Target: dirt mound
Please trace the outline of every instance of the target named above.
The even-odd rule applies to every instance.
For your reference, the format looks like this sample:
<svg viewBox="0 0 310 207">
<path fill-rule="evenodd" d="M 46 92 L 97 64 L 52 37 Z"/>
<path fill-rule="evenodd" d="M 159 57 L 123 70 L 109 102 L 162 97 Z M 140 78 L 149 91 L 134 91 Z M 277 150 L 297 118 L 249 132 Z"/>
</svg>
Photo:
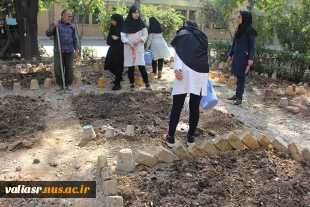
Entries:
<svg viewBox="0 0 310 207">
<path fill-rule="evenodd" d="M 172 102 L 172 98 L 170 92 L 163 92 L 154 91 L 150 92 L 126 92 L 118 94 L 109 94 L 109 93 L 93 96 L 89 95 L 85 96 L 77 96 L 72 101 L 76 115 L 80 121 L 82 125 L 94 124 L 98 120 L 104 120 L 109 123 L 109 125 L 117 129 L 124 129 L 129 124 L 136 126 L 136 130 L 139 131 L 139 136 L 143 135 L 147 137 L 158 138 L 167 130 Z M 243 123 L 236 119 L 235 120 L 233 115 L 213 109 L 214 110 L 205 111 L 201 113 L 200 124 L 197 129 L 196 136 L 200 136 L 206 132 L 213 137 L 217 134 L 222 135 L 232 130 L 242 128 Z M 180 123 L 188 123 L 188 113 L 181 113 Z M 183 136 L 180 132 L 176 132 L 176 137 L 181 137 Z M 103 130 L 98 128 L 94 130 Z M 185 129 L 180 131 L 186 132 Z"/>
<path fill-rule="evenodd" d="M 0 133 L 1 137 L 0 142 L 8 142 L 10 138 L 14 138 L 13 142 L 15 140 L 19 137 L 25 138 L 29 135 L 38 131 L 43 131 L 46 123 L 42 122 L 42 117 L 46 114 L 46 110 L 48 106 L 41 97 L 35 98 L 19 96 L 8 96 L 0 101 L 0 112 L 1 116 L 0 123 Z"/>
<path fill-rule="evenodd" d="M 213 157 L 191 161 L 176 161 L 170 164 L 161 163 L 152 168 L 148 168 L 143 166 L 139 166 L 139 172 L 129 176 L 122 176 L 118 177 L 118 188 L 125 201 L 124 206 L 165 206 L 169 207 L 182 206 L 269 206 L 275 207 L 307 206 L 310 202 L 310 197 L 308 193 L 310 189 L 310 168 L 290 159 L 285 154 L 279 154 L 271 150 L 263 148 L 253 151 L 248 150 L 242 151 L 235 151 L 225 152 Z"/>
<path fill-rule="evenodd" d="M 52 73 L 48 71 L 44 72 L 26 73 L 0 73 L 0 79 L 4 88 L 7 89 L 12 90 L 14 82 L 19 82 L 22 88 L 27 89 L 31 88 L 30 87 L 30 83 L 32 79 L 37 79 L 39 85 L 43 85 L 46 78 L 52 78 Z"/>
</svg>

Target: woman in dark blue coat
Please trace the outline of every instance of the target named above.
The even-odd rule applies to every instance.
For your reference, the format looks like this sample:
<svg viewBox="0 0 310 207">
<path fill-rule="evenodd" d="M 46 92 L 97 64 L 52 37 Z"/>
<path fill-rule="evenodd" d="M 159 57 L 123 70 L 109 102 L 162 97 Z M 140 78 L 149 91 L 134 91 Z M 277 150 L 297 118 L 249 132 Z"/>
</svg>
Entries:
<svg viewBox="0 0 310 207">
<path fill-rule="evenodd" d="M 254 49 L 255 37 L 257 36 L 257 32 L 255 30 L 252 26 L 252 16 L 250 12 L 246 11 L 240 11 L 238 15 L 238 26 L 234 35 L 232 46 L 229 52 L 229 56 L 227 61 L 230 63 L 232 58 L 232 68 L 231 73 L 237 77 L 237 81 L 236 86 L 237 84 L 236 94 L 227 100 L 234 100 L 234 104 L 237 105 L 241 104 L 243 96 L 245 85 L 245 78 L 249 72 L 248 68 L 253 64 L 253 59 L 255 50 Z"/>
</svg>

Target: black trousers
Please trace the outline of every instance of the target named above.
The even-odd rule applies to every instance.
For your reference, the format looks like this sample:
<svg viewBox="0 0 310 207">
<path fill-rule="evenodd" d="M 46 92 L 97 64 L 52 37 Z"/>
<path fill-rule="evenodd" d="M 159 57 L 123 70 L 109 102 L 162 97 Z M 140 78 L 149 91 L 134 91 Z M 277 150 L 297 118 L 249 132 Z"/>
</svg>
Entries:
<svg viewBox="0 0 310 207">
<path fill-rule="evenodd" d="M 161 72 L 163 67 L 163 63 L 164 61 L 163 60 L 165 59 L 159 59 L 156 61 L 152 60 L 152 65 L 153 73 L 156 74 L 157 72 L 157 66 L 158 68 L 158 72 Z M 158 61 L 158 65 L 157 63 Z"/>
<path fill-rule="evenodd" d="M 187 94 L 180 94 L 178 95 L 173 95 L 173 103 L 170 116 L 169 128 L 168 132 L 169 136 L 174 136 L 176 131 L 176 128 L 179 122 L 181 111 L 183 107 L 185 99 Z M 195 135 L 195 133 L 199 120 L 199 114 L 200 116 L 199 107 L 201 97 L 200 95 L 190 94 L 189 107 L 189 128 L 188 135 L 193 136 Z"/>
<path fill-rule="evenodd" d="M 141 65 L 138 66 L 144 82 L 146 85 L 148 82 L 148 77 L 145 66 Z M 128 67 L 128 77 L 131 84 L 135 83 L 134 74 L 134 66 L 130 67 Z"/>
</svg>

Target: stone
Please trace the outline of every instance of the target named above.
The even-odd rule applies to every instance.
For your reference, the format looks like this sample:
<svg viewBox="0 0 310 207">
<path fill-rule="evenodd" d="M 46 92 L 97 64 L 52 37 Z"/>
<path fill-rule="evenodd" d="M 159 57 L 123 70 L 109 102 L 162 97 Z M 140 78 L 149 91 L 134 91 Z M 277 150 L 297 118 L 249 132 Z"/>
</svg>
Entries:
<svg viewBox="0 0 310 207">
<path fill-rule="evenodd" d="M 242 137 L 242 142 L 250 149 L 255 149 L 260 147 L 260 146 L 254 137 L 249 133 L 245 133 Z"/>
<path fill-rule="evenodd" d="M 122 207 L 124 206 L 123 201 L 123 197 L 121 196 L 106 196 L 106 205 L 104 206 L 111 207 Z"/>
<path fill-rule="evenodd" d="M 229 132 L 226 137 L 226 141 L 235 149 L 238 150 L 243 150 L 245 146 L 244 145 L 244 144 L 240 138 L 234 133 L 233 132 Z"/>
<path fill-rule="evenodd" d="M 221 151 L 228 151 L 233 149 L 231 145 L 223 138 L 221 137 L 219 137 L 214 140 L 214 145 Z"/>
<path fill-rule="evenodd" d="M 288 148 L 287 143 L 280 137 L 278 137 L 272 141 L 273 146 L 278 150 L 284 152 L 288 152 Z"/>
<path fill-rule="evenodd" d="M 23 168 L 19 165 L 14 169 L 17 171 L 21 171 L 22 169 Z"/>
<path fill-rule="evenodd" d="M 285 94 L 290 95 L 294 95 L 293 87 L 292 86 L 288 86 L 285 92 Z"/>
<path fill-rule="evenodd" d="M 75 169 L 80 169 L 81 165 L 78 161 L 75 161 L 74 165 Z"/>
<path fill-rule="evenodd" d="M 215 147 L 212 141 L 212 144 L 210 141 L 204 140 L 200 146 L 200 147 L 206 154 L 210 156 L 215 154 L 219 153 L 219 152 L 218 148 Z"/>
<path fill-rule="evenodd" d="M 5 96 L 5 91 L 2 85 L 2 84 L 0 80 L 0 98 L 1 98 Z"/>
<path fill-rule="evenodd" d="M 192 157 L 199 158 L 205 158 L 206 156 L 206 154 L 200 149 L 198 145 L 194 142 L 195 143 L 190 144 L 188 148 L 187 149 L 189 153 Z"/>
<path fill-rule="evenodd" d="M 155 158 L 152 154 L 139 150 L 138 149 L 134 156 L 134 162 L 151 167 L 155 166 L 157 164 L 158 160 L 158 159 Z"/>
<path fill-rule="evenodd" d="M 309 148 L 306 148 L 302 150 L 302 155 L 304 159 L 308 162 L 310 162 L 310 152 Z"/>
<path fill-rule="evenodd" d="M 8 144 L 2 143 L 0 143 L 0 150 L 4 150 L 8 148 Z"/>
<path fill-rule="evenodd" d="M 160 146 L 156 148 L 155 154 L 154 156 L 158 159 L 167 163 L 171 163 L 178 158 L 177 157 L 177 156 L 167 149 L 161 146 Z"/>
<path fill-rule="evenodd" d="M 105 180 L 107 181 L 103 181 L 103 189 L 104 195 L 109 196 L 113 195 L 117 195 L 117 190 L 118 184 L 117 180 Z"/>
<path fill-rule="evenodd" d="M 286 109 L 288 111 L 294 113 L 295 114 L 300 112 L 298 111 L 300 111 L 298 107 L 292 106 L 287 106 Z"/>
<path fill-rule="evenodd" d="M 105 155 L 100 155 L 99 157 L 98 155 L 97 167 L 97 171 L 99 175 L 100 176 L 101 176 L 101 172 L 103 168 L 107 166 L 107 159 Z"/>
<path fill-rule="evenodd" d="M 305 90 L 304 86 L 298 86 L 297 88 L 297 92 L 295 93 L 300 94 L 305 94 Z"/>
<path fill-rule="evenodd" d="M 181 143 L 177 143 L 172 149 L 172 150 L 177 157 L 181 160 L 188 160 L 193 159 L 193 158 L 186 149 Z"/>
<path fill-rule="evenodd" d="M 269 146 L 267 145 L 273 144 L 271 142 L 266 135 L 262 134 L 257 138 L 257 141 L 260 145 L 265 146 Z"/>
<path fill-rule="evenodd" d="M 101 172 L 101 178 L 102 182 L 107 180 L 111 180 L 112 178 L 112 170 L 110 166 L 107 166 L 103 168 Z"/>
<path fill-rule="evenodd" d="M 135 167 L 134 163 L 133 158 L 132 150 L 128 148 L 126 148 L 119 151 L 118 158 L 115 170 L 116 174 L 126 174 L 130 173 L 134 171 Z"/>
<path fill-rule="evenodd" d="M 288 149 L 294 160 L 299 161 L 304 161 L 304 157 L 303 159 L 301 148 L 299 144 L 295 142 L 293 142 L 288 145 Z"/>
</svg>

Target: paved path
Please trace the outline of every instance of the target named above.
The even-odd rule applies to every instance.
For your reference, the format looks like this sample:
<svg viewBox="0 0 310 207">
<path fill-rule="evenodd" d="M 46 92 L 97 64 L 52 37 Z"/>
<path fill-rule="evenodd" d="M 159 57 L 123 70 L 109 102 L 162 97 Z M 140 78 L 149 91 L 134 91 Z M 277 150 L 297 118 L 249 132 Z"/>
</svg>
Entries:
<svg viewBox="0 0 310 207">
<path fill-rule="evenodd" d="M 106 43 L 106 40 L 102 40 L 98 39 L 94 40 L 90 39 L 84 39 L 86 40 L 82 40 L 82 48 L 86 46 L 94 48 L 97 53 L 98 58 L 99 57 L 106 56 L 107 51 L 109 47 Z M 53 54 L 53 40 L 47 39 L 39 39 L 39 44 L 43 45 L 48 54 L 52 56 Z M 175 51 L 174 50 L 171 46 L 169 46 L 170 56 L 174 56 Z"/>
</svg>

